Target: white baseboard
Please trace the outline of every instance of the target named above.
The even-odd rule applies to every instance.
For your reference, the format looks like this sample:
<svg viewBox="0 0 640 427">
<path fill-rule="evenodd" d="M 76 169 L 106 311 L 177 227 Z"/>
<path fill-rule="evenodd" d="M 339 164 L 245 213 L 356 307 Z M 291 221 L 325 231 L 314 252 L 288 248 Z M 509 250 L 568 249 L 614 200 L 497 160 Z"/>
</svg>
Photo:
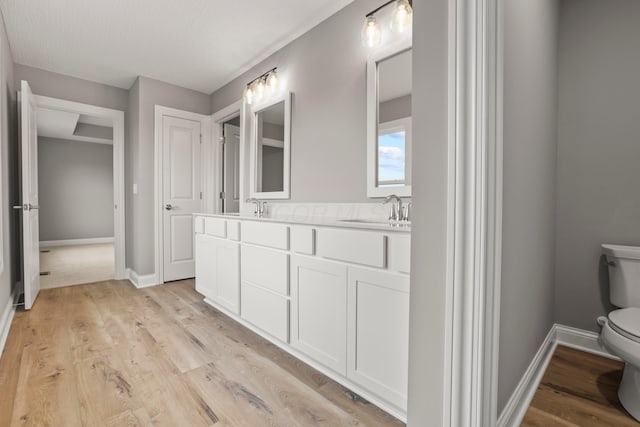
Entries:
<svg viewBox="0 0 640 427">
<path fill-rule="evenodd" d="M 557 345 L 562 345 L 586 352 L 613 359 L 621 360 L 613 355 L 600 343 L 599 334 L 592 332 L 557 324 L 554 324 L 548 334 L 499 417 L 497 427 L 516 427 L 520 425 L 529 407 Z"/>
<path fill-rule="evenodd" d="M 143 275 L 139 275 L 131 269 L 127 269 L 127 277 L 134 286 L 139 289 L 158 285 L 159 282 L 155 274 Z"/>
<path fill-rule="evenodd" d="M 515 390 L 499 417 L 497 423 L 497 427 L 503 427 L 520 426 L 526 412 L 556 348 L 555 332 L 555 324 L 549 332 Z"/>
<path fill-rule="evenodd" d="M 555 325 L 556 333 L 556 340 L 559 344 L 579 350 L 605 357 L 620 361 L 621 359 L 609 352 L 600 341 L 598 333 L 583 330 L 557 324 Z"/>
<path fill-rule="evenodd" d="M 42 241 L 40 243 L 40 247 L 42 248 L 58 246 L 65 246 L 86 245 L 95 244 L 114 243 L 115 240 L 114 237 L 106 237 L 104 238 L 99 238 L 77 239 L 60 240 Z"/>
<path fill-rule="evenodd" d="M 14 295 L 12 295 L 9 300 L 2 313 L 2 317 L 0 319 L 0 356 L 2 355 L 8 336 L 13 319 L 16 311 L 14 304 Z"/>
</svg>

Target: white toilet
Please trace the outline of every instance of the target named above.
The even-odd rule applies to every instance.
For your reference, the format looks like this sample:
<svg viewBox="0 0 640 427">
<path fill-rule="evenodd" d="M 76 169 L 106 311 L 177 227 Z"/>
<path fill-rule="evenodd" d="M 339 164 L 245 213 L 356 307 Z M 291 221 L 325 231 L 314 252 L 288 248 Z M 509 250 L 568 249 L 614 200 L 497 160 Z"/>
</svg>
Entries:
<svg viewBox="0 0 640 427">
<path fill-rule="evenodd" d="M 610 302 L 621 309 L 610 312 L 601 332 L 601 339 L 610 352 L 619 357 L 625 362 L 624 374 L 618 392 L 618 396 L 623 406 L 636 420 L 640 421 L 640 247 L 635 247 L 603 244 L 602 248 L 607 260 L 610 286 Z"/>
</svg>

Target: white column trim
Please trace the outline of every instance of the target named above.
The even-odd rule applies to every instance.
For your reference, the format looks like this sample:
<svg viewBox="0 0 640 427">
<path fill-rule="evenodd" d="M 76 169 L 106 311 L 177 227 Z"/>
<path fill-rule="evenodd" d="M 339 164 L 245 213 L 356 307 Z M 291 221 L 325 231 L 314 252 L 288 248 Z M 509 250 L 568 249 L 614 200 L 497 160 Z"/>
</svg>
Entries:
<svg viewBox="0 0 640 427">
<path fill-rule="evenodd" d="M 500 84 L 501 53 L 498 35 L 500 31 L 498 0 L 452 0 L 455 17 L 455 30 L 452 36 L 455 74 L 454 113 L 455 126 L 454 231 L 452 304 L 449 319 L 451 331 L 450 426 L 476 426 L 495 425 L 497 408 L 497 367 L 499 336 L 499 318 L 501 274 L 502 206 L 502 148 Z"/>
</svg>

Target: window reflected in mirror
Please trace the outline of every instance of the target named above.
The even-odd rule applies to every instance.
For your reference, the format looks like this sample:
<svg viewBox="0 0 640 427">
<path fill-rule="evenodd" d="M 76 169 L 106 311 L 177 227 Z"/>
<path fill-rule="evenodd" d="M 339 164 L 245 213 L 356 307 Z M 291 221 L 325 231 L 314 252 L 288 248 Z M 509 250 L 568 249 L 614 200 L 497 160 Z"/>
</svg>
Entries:
<svg viewBox="0 0 640 427">
<path fill-rule="evenodd" d="M 285 102 L 281 101 L 266 108 L 256 113 L 257 127 L 257 173 L 256 192 L 279 192 L 284 190 L 284 167 L 285 157 L 284 152 L 285 130 Z"/>
<path fill-rule="evenodd" d="M 377 62 L 377 113 L 377 136 L 376 187 L 382 188 L 411 186 L 411 107 L 412 87 L 411 64 L 411 48 Z"/>
</svg>

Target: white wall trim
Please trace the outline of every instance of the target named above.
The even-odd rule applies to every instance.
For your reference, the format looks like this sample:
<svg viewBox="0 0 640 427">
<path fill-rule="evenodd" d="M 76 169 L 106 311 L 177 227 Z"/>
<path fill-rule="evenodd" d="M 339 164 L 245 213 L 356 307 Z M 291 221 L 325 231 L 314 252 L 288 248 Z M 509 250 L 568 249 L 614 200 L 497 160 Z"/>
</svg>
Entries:
<svg viewBox="0 0 640 427">
<path fill-rule="evenodd" d="M 556 338 L 557 343 L 569 347 L 596 355 L 620 361 L 622 360 L 608 351 L 601 342 L 598 333 L 593 332 L 562 325 L 555 324 Z"/>
<path fill-rule="evenodd" d="M 127 277 L 129 281 L 133 284 L 133 286 L 139 289 L 148 287 L 155 286 L 161 283 L 157 278 L 156 274 L 139 275 L 134 271 L 128 267 L 127 272 Z"/>
<path fill-rule="evenodd" d="M 0 357 L 4 350 L 13 319 L 16 311 L 16 309 L 14 305 L 15 295 L 12 294 L 3 310 L 2 315 L 0 319 Z"/>
<path fill-rule="evenodd" d="M 600 342 L 598 333 L 587 331 L 554 323 L 549 332 L 517 386 L 499 417 L 497 423 L 497 427 L 516 427 L 521 424 L 547 368 L 557 346 L 562 345 L 593 354 L 617 360 L 622 360 L 609 352 Z"/>
<path fill-rule="evenodd" d="M 70 112 L 92 116 L 96 116 L 113 120 L 113 176 L 114 198 L 114 217 L 115 275 L 116 279 L 125 279 L 127 274 L 125 266 L 126 256 L 125 203 L 125 160 L 124 156 L 125 148 L 125 126 L 124 111 L 117 110 L 45 96 L 33 95 L 39 107 Z"/>
<path fill-rule="evenodd" d="M 98 244 L 115 243 L 115 237 L 105 237 L 103 238 L 97 238 L 75 239 L 56 240 L 44 241 L 40 241 L 39 245 L 42 248 L 60 246 L 88 245 L 93 244 Z"/>
<path fill-rule="evenodd" d="M 497 423 L 497 427 L 516 426 L 520 425 L 537 389 L 551 359 L 557 345 L 556 340 L 556 330 L 554 325 L 548 333 L 533 359 L 499 417 Z"/>
<path fill-rule="evenodd" d="M 453 193 L 448 196 L 453 202 L 453 220 L 452 283 L 446 285 L 450 293 L 447 309 L 447 346 L 450 352 L 446 363 L 449 406 L 445 409 L 448 413 L 447 425 L 460 426 L 495 425 L 497 413 L 497 363 L 499 339 L 499 315 L 501 278 L 502 202 L 502 146 L 500 90 L 501 46 L 499 38 L 499 0 L 450 0 L 451 13 L 455 20 L 450 31 L 450 60 L 455 73 L 450 91 L 452 147 L 455 161 L 453 167 Z"/>
<path fill-rule="evenodd" d="M 203 146 L 210 145 L 211 141 L 211 116 L 177 109 L 159 105 L 155 105 L 154 124 L 154 199 L 153 207 L 154 211 L 154 264 L 156 283 L 164 283 L 164 263 L 163 258 L 164 230 L 161 213 L 163 212 L 163 154 L 162 143 L 163 135 L 162 116 L 168 116 L 197 121 L 201 122 L 202 139 L 201 141 Z M 201 187 L 204 191 L 205 186 L 204 159 L 202 159 L 201 176 Z"/>
</svg>

